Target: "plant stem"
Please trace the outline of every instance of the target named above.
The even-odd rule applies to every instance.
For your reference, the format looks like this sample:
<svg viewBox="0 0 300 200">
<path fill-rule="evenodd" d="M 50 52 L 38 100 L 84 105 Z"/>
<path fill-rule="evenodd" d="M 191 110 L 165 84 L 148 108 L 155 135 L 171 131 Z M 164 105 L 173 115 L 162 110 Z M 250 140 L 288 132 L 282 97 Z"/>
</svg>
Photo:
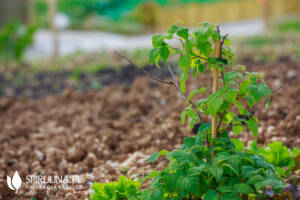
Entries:
<svg viewBox="0 0 300 200">
<path fill-rule="evenodd" d="M 219 79 L 219 69 L 216 67 L 215 66 L 213 73 L 213 93 L 215 93 L 219 88 L 219 83 L 218 85 Z M 212 117 L 212 137 L 213 139 L 216 138 L 217 134 L 217 113 L 216 115 Z M 215 57 L 217 58 L 221 58 L 221 41 L 219 40 L 217 40 L 215 44 Z"/>
</svg>

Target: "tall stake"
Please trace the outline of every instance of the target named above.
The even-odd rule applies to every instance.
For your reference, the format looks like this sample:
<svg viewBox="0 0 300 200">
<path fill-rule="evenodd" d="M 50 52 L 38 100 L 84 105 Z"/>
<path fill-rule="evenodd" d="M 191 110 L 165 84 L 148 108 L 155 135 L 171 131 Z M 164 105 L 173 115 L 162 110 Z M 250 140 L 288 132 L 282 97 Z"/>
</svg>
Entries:
<svg viewBox="0 0 300 200">
<path fill-rule="evenodd" d="M 216 67 L 213 72 L 213 93 L 215 93 L 219 88 L 219 69 Z M 212 138 L 216 138 L 217 134 L 217 113 L 212 119 Z M 217 40 L 215 44 L 215 57 L 217 58 L 221 58 L 221 41 L 219 40 Z"/>
</svg>

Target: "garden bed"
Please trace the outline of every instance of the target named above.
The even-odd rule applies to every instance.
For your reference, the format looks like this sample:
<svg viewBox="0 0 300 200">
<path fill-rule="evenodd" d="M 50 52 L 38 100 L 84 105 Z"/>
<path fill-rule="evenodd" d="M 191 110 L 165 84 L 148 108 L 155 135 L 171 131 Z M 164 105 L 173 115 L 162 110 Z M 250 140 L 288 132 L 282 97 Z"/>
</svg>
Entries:
<svg viewBox="0 0 300 200">
<path fill-rule="evenodd" d="M 135 77 L 134 69 L 126 68 L 130 71 L 116 77 L 113 85 L 109 85 L 100 91 L 90 91 L 86 92 L 76 91 L 62 87 L 58 92 L 65 90 L 61 94 L 47 96 L 51 91 L 36 95 L 32 97 L 46 97 L 41 99 L 30 99 L 10 97 L 0 99 L 0 125 L 1 129 L 0 140 L 0 166 L 1 170 L 0 175 L 0 198 L 15 199 L 34 197 L 38 199 L 84 199 L 88 197 L 90 185 L 97 180 L 101 182 L 116 180 L 121 173 L 131 177 L 139 174 L 143 176 L 148 172 L 154 169 L 161 169 L 165 166 L 163 160 L 156 165 L 146 164 L 146 160 L 150 154 L 163 149 L 170 150 L 181 146 L 183 137 L 193 135 L 187 126 L 182 126 L 180 122 L 180 112 L 186 106 L 175 89 L 154 82 L 146 77 Z M 299 97 L 300 89 L 300 62 L 289 57 L 281 57 L 275 62 L 265 64 L 256 62 L 251 59 L 244 59 L 243 64 L 249 67 L 248 70 L 261 72 L 269 86 L 273 89 L 283 84 L 285 75 L 287 79 L 287 85 L 272 96 L 270 110 L 264 111 L 264 102 L 255 106 L 254 111 L 260 120 L 260 124 L 258 140 L 260 144 L 278 140 L 291 147 L 300 146 L 300 140 L 297 134 L 300 132 L 300 101 Z M 29 174 L 79 174 L 84 178 L 83 189 L 78 191 L 25 190 L 21 188 L 19 193 L 15 196 L 14 192 L 9 190 L 6 185 L 6 175 L 14 172 L 17 169 L 22 178 Z M 203 76 L 202 81 L 188 80 L 192 89 L 206 82 L 210 81 L 208 76 Z M 246 144 L 252 135 L 246 132 L 240 136 Z M 43 84 L 37 84 L 38 86 L 32 90 L 33 92 L 42 91 Z M 129 83 L 134 79 L 133 85 L 115 84 L 124 82 Z M 48 82 L 52 83 L 58 80 L 49 78 Z M 21 94 L 27 88 L 20 88 Z M 127 77 L 129 73 L 133 77 Z"/>
</svg>

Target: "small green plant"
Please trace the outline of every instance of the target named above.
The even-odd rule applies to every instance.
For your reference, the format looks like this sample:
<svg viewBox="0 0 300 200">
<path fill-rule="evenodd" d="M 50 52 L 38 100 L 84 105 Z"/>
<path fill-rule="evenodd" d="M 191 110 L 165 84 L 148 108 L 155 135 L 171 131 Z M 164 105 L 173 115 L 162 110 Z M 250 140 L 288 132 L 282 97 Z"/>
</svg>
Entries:
<svg viewBox="0 0 300 200">
<path fill-rule="evenodd" d="M 159 34 L 152 37 L 153 48 L 149 51 L 149 62 L 159 67 L 160 61 L 167 61 L 171 55 L 178 55 L 178 62 L 181 72 L 178 84 L 171 68 L 168 69 L 174 80 L 170 81 L 161 80 L 138 67 L 153 79 L 173 86 L 177 89 L 188 105 L 181 114 L 181 120 L 184 125 L 188 117 L 190 128 L 194 129 L 196 122 L 201 124 L 193 137 L 185 137 L 181 148 L 170 152 L 165 150 L 155 153 L 149 157 L 148 162 L 155 162 L 161 156 L 165 156 L 169 161 L 168 167 L 161 171 L 153 171 L 141 181 L 143 182 L 151 180 L 148 188 L 141 191 L 141 199 L 146 200 L 224 200 L 267 199 L 265 191 L 270 189 L 276 194 L 280 193 L 286 186 L 280 175 L 272 164 L 268 163 L 272 161 L 256 152 L 248 152 L 244 147 L 241 141 L 229 138 L 228 133 L 231 129 L 237 135 L 247 128 L 257 137 L 258 131 L 258 119 L 249 110 L 256 103 L 266 98 L 265 110 L 269 107 L 272 90 L 268 87 L 260 73 L 247 72 L 245 66 L 233 65 L 234 54 L 230 47 L 230 42 L 226 35 L 222 36 L 218 27 L 212 24 L 204 23 L 192 31 L 174 24 L 165 35 Z M 191 72 L 195 78 L 199 74 L 208 76 L 211 72 L 212 83 L 187 93 L 186 82 Z M 179 46 L 171 46 L 168 41 L 174 39 L 179 41 Z M 211 118 L 211 122 L 203 121 L 203 114 Z M 202 94 L 201 99 L 194 100 L 197 94 Z M 121 55 L 125 58 L 134 65 L 133 61 Z"/>
<path fill-rule="evenodd" d="M 0 31 L 0 61 L 8 62 L 13 61 L 21 61 L 23 58 L 25 51 L 28 46 L 32 44 L 34 35 L 36 28 L 34 27 L 27 27 L 18 23 L 10 23 L 3 27 Z"/>
<path fill-rule="evenodd" d="M 283 145 L 282 142 L 275 142 L 271 143 L 266 147 L 258 148 L 256 142 L 253 142 L 250 146 L 249 152 L 253 151 L 253 154 L 257 154 L 263 156 L 266 161 L 274 166 L 276 170 L 281 176 L 285 177 L 289 177 L 296 166 L 296 162 L 295 160 L 300 154 L 300 150 L 296 147 L 292 150 Z"/>
<path fill-rule="evenodd" d="M 141 186 L 141 184 L 139 180 L 135 180 L 129 179 L 122 175 L 121 177 L 120 175 L 118 182 L 102 183 L 94 183 L 93 185 L 93 189 L 94 193 L 91 196 L 90 200 L 100 200 L 98 199 L 105 200 L 124 200 L 122 199 L 131 200 L 137 200 L 141 199 L 139 190 Z"/>
</svg>

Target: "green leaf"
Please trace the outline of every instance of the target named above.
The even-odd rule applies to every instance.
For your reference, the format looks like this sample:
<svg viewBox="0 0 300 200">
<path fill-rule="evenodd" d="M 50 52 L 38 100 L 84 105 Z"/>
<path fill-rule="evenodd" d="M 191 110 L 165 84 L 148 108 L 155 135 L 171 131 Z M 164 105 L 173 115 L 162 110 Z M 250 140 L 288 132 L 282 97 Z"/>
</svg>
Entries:
<svg viewBox="0 0 300 200">
<path fill-rule="evenodd" d="M 151 200 L 159 200 L 163 199 L 164 192 L 163 191 L 162 187 L 161 187 L 154 189 L 151 193 Z"/>
<path fill-rule="evenodd" d="M 234 144 L 237 151 L 242 152 L 243 151 L 245 147 L 243 142 L 238 139 L 234 139 L 236 138 L 232 139 L 231 140 L 233 144 Z"/>
<path fill-rule="evenodd" d="M 188 75 L 188 71 L 184 71 L 181 73 L 180 80 L 180 89 L 182 93 L 185 93 L 186 92 L 186 88 L 185 85 Z"/>
<path fill-rule="evenodd" d="M 233 127 L 232 128 L 235 135 L 236 136 L 242 132 L 244 128 L 243 126 L 239 125 L 233 125 Z"/>
<path fill-rule="evenodd" d="M 164 46 L 163 44 L 159 50 L 160 57 L 165 61 L 168 59 L 169 55 L 169 49 L 167 45 L 168 44 L 164 44 Z"/>
<path fill-rule="evenodd" d="M 183 110 L 181 113 L 181 124 L 184 125 L 187 114 L 188 111 L 187 110 Z"/>
<path fill-rule="evenodd" d="M 212 36 L 212 41 L 215 42 L 216 42 L 219 36 L 218 32 L 215 30 L 213 30 L 212 33 L 211 38 Z"/>
<path fill-rule="evenodd" d="M 249 104 L 250 108 L 252 108 L 255 103 L 255 99 L 251 96 L 250 95 L 246 95 L 246 98 Z"/>
<path fill-rule="evenodd" d="M 156 61 L 159 55 L 159 49 L 157 48 L 152 48 L 149 53 L 149 63 L 152 64 Z"/>
<path fill-rule="evenodd" d="M 185 147 L 190 148 L 195 145 L 196 139 L 195 137 L 185 137 L 183 141 L 183 143 Z"/>
<path fill-rule="evenodd" d="M 251 117 L 248 121 L 247 123 L 248 127 L 254 135 L 256 138 L 258 134 L 258 126 L 257 121 L 255 117 Z"/>
<path fill-rule="evenodd" d="M 203 132 L 207 130 L 207 129 L 211 127 L 211 123 L 205 123 L 201 124 L 198 130 L 197 135 L 198 135 Z"/>
<path fill-rule="evenodd" d="M 190 68 L 191 66 L 191 57 L 187 54 L 185 54 L 181 56 L 179 60 L 179 65 L 182 69 L 186 69 L 185 70 Z"/>
<path fill-rule="evenodd" d="M 206 88 L 205 87 L 201 87 L 199 90 L 195 90 L 190 93 L 186 101 L 187 104 L 195 94 L 196 96 L 196 94 L 205 92 Z"/>
<path fill-rule="evenodd" d="M 268 96 L 267 101 L 267 103 L 265 105 L 265 110 L 267 110 L 270 106 L 270 98 L 272 97 Z"/>
<path fill-rule="evenodd" d="M 177 31 L 177 35 L 182 38 L 186 40 L 188 40 L 188 29 L 186 28 L 181 28 Z"/>
<path fill-rule="evenodd" d="M 241 199 L 240 196 L 235 193 L 226 193 L 228 194 L 224 194 L 220 199 L 221 200 L 240 200 Z"/>
<path fill-rule="evenodd" d="M 164 186 L 169 192 L 173 192 L 177 190 L 178 186 L 177 184 L 178 180 L 178 176 L 177 176 L 173 174 L 167 174 L 169 175 L 165 175 L 163 178 L 163 182 Z"/>
<path fill-rule="evenodd" d="M 266 84 L 261 84 L 253 83 L 248 86 L 248 88 L 250 93 L 254 98 L 256 101 L 257 102 L 261 100 L 264 96 L 271 95 L 272 93 L 272 91 L 270 89 Z"/>
<path fill-rule="evenodd" d="M 231 71 L 233 72 L 229 72 L 225 73 L 224 78 L 225 82 L 227 82 L 227 83 L 231 81 L 236 79 L 237 77 L 239 78 L 243 78 L 243 75 L 240 73 L 236 71 Z"/>
<path fill-rule="evenodd" d="M 198 66 L 198 70 L 200 74 L 203 74 L 205 70 L 205 65 L 202 63 L 201 62 Z"/>
<path fill-rule="evenodd" d="M 240 85 L 240 94 L 246 94 L 248 90 L 247 89 L 251 82 L 247 79 L 246 79 L 242 81 Z"/>
<path fill-rule="evenodd" d="M 179 177 L 177 183 L 179 186 L 181 191 L 194 193 L 195 194 L 200 194 L 200 183 L 198 174 L 197 170 L 193 169 L 191 170 L 189 169 L 186 174 L 183 175 Z"/>
<path fill-rule="evenodd" d="M 215 97 L 211 99 L 208 103 L 208 107 L 207 109 L 208 113 L 212 115 L 213 116 L 215 116 L 217 112 L 223 103 L 223 98 L 221 97 Z"/>
<path fill-rule="evenodd" d="M 153 36 L 152 39 L 152 43 L 153 47 L 159 47 L 163 42 L 163 35 L 159 34 L 157 34 Z"/>
<path fill-rule="evenodd" d="M 236 98 L 237 92 L 236 93 L 235 89 L 231 88 L 227 88 L 229 89 L 225 92 L 224 97 L 225 99 L 232 103 L 235 103 L 236 102 Z"/>
<path fill-rule="evenodd" d="M 251 187 L 251 186 L 245 183 L 241 183 L 234 185 L 234 187 L 235 191 L 241 194 L 249 194 L 254 192 L 254 191 Z"/>
<path fill-rule="evenodd" d="M 219 198 L 219 197 L 218 193 L 214 190 L 209 190 L 205 195 L 205 196 L 204 200 L 218 200 Z"/>
<path fill-rule="evenodd" d="M 191 40 L 186 40 L 186 51 L 187 53 L 191 53 L 192 52 L 193 44 Z"/>
<path fill-rule="evenodd" d="M 157 161 L 157 160 L 159 156 L 159 152 L 156 152 L 152 154 L 147 160 L 148 163 L 152 163 L 156 161 Z"/>
<path fill-rule="evenodd" d="M 209 170 L 214 177 L 215 177 L 217 182 L 219 182 L 221 180 L 223 173 L 223 168 L 218 166 L 211 166 L 209 169 Z"/>
<path fill-rule="evenodd" d="M 209 56 L 211 49 L 211 43 L 207 41 L 206 42 L 198 44 L 197 48 L 201 51 L 201 54 L 202 52 L 205 56 Z"/>
<path fill-rule="evenodd" d="M 216 188 L 218 192 L 219 191 L 221 193 L 231 193 L 235 192 L 231 186 L 220 186 Z"/>
<path fill-rule="evenodd" d="M 201 29 L 200 29 L 196 31 L 195 30 L 195 35 L 198 43 L 202 43 L 202 44 L 208 41 L 210 34 L 210 30 L 212 29 L 207 28 L 203 28 Z"/>
<path fill-rule="evenodd" d="M 173 34 L 180 28 L 177 26 L 178 25 L 173 24 L 168 31 L 168 33 Z"/>
</svg>

